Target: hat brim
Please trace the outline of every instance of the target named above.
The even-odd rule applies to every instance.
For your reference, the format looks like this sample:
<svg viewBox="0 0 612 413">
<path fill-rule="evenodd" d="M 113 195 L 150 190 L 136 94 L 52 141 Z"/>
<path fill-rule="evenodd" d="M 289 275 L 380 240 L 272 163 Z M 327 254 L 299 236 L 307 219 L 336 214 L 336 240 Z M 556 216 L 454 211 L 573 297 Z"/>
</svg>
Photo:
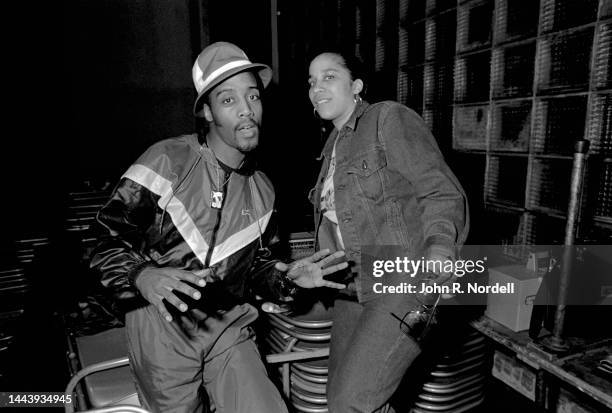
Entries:
<svg viewBox="0 0 612 413">
<path fill-rule="evenodd" d="M 241 72 L 248 71 L 256 72 L 261 80 L 264 88 L 266 88 L 272 79 L 273 73 L 271 68 L 265 64 L 255 63 L 237 67 L 227 71 L 218 77 L 199 93 L 195 101 L 193 108 L 193 114 L 196 116 L 202 116 L 203 99 L 205 95 L 218 85 L 229 78 Z"/>
</svg>

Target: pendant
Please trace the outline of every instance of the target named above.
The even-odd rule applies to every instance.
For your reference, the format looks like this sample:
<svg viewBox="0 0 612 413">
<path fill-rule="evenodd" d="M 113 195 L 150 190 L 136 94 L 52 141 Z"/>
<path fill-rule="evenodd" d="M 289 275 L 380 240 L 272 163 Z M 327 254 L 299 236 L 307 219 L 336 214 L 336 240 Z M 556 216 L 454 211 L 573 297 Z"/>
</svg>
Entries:
<svg viewBox="0 0 612 413">
<path fill-rule="evenodd" d="M 220 209 L 222 208 L 223 198 L 223 192 L 217 191 L 211 191 L 211 207 L 216 209 Z"/>
</svg>

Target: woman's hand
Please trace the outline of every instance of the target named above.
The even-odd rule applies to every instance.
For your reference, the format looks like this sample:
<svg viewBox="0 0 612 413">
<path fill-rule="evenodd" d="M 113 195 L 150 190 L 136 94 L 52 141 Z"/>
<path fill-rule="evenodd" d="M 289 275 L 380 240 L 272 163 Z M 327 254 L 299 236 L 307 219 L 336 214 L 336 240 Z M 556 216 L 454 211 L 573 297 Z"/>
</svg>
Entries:
<svg viewBox="0 0 612 413">
<path fill-rule="evenodd" d="M 327 265 L 335 260 L 344 256 L 344 251 L 338 251 L 330 255 L 329 249 L 325 249 L 315 253 L 309 257 L 286 264 L 281 262 L 277 263 L 275 267 L 280 271 L 287 272 L 287 277 L 297 285 L 303 288 L 328 287 L 338 289 L 344 289 L 346 285 L 326 280 L 323 277 L 348 267 L 348 262 L 339 263 L 325 268 Z"/>
<path fill-rule="evenodd" d="M 450 256 L 446 256 L 442 254 L 430 253 L 428 257 L 428 263 L 434 263 L 432 272 L 436 274 L 439 278 L 435 281 L 439 285 L 450 285 L 457 280 L 457 276 L 452 272 L 445 271 L 448 261 L 454 261 Z M 442 293 L 440 298 L 447 299 L 453 298 L 456 295 L 452 293 Z"/>
</svg>

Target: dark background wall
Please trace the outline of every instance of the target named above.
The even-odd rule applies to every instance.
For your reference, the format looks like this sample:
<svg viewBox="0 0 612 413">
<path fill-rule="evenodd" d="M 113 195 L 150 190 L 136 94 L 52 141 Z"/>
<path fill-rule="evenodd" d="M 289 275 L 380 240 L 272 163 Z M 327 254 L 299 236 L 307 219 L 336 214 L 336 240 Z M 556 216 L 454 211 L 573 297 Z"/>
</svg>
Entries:
<svg viewBox="0 0 612 413">
<path fill-rule="evenodd" d="M 190 75 L 192 62 L 200 50 L 212 41 L 227 40 L 241 45 L 253 60 L 272 64 L 271 12 L 272 0 L 172 0 L 66 0 L 48 5 L 49 14 L 37 4 L 21 3 L 28 17 L 7 39 L 19 38 L 15 47 L 21 54 L 6 65 L 26 74 L 24 80 L 9 78 L 19 91 L 9 105 L 25 113 L 19 120 L 19 131 L 6 138 L 0 172 L 4 180 L 5 201 L 0 212 L 6 217 L 0 243 L 34 234 L 45 233 L 61 220 L 65 194 L 81 187 L 84 181 L 113 183 L 144 149 L 157 140 L 195 130 L 190 108 L 194 97 Z M 491 6 L 459 5 L 455 2 L 338 0 L 278 1 L 278 83 L 272 84 L 266 94 L 264 134 L 260 152 L 261 162 L 277 187 L 280 209 L 293 217 L 291 231 L 308 227 L 310 208 L 305 200 L 318 166 L 316 160 L 322 141 L 306 95 L 306 72 L 309 59 L 317 51 L 330 48 L 348 49 L 358 54 L 375 73 L 370 90 L 377 92 L 373 100 L 392 98 L 407 104 L 420 112 L 431 127 L 447 159 L 466 188 L 475 218 L 484 216 L 478 209 L 484 201 L 483 187 L 496 182 L 484 145 L 484 117 L 467 118 L 472 100 L 458 104 L 453 99 L 453 89 L 465 83 L 460 71 L 455 73 L 455 64 L 469 58 L 456 49 L 455 34 L 466 30 L 456 26 L 457 16 L 472 9 L 491 13 Z M 522 219 L 541 233 L 562 234 L 563 219 L 556 219 L 554 231 L 538 221 L 540 215 L 523 212 L 532 204 L 523 202 L 527 191 L 534 197 L 552 185 L 546 179 L 526 191 L 527 174 L 527 154 L 521 153 L 517 165 L 504 164 L 498 183 L 499 194 L 490 198 L 496 202 L 508 198 L 521 198 L 509 207 L 502 205 L 512 218 L 506 239 L 521 231 Z M 600 112 L 588 109 L 594 138 L 609 143 L 609 134 L 602 129 L 601 136 L 595 136 L 599 124 L 606 125 L 608 94 L 594 95 L 605 104 Z M 608 181 L 589 176 L 604 217 L 609 204 Z M 486 58 L 490 53 L 493 24 L 480 26 L 488 41 L 475 44 Z M 562 216 L 566 202 L 565 191 L 550 190 L 558 207 L 557 215 Z M 462 139 L 463 128 L 474 146 L 453 148 L 453 134 Z M 488 97 L 489 85 L 479 80 L 473 90 Z M 487 60 L 477 68 L 488 75 L 472 76 L 476 79 L 489 79 L 489 64 Z M 531 7 L 516 15 L 528 14 L 538 21 L 538 7 Z M 495 109 L 497 102 L 476 102 Z M 528 66 L 534 61 L 534 48 L 526 61 Z M 528 98 L 537 103 L 544 100 L 530 94 Z M 554 131 L 560 128 L 553 124 L 545 127 Z M 567 187 L 565 174 L 559 186 Z M 435 29 L 425 33 L 426 23 Z M 439 5 L 429 11 L 425 4 Z M 32 90 L 24 91 L 23 85 L 32 85 Z M 590 25 L 605 26 L 598 20 Z M 585 2 L 596 7 L 597 0 Z M 497 214 L 490 220 L 499 222 Z"/>
<path fill-rule="evenodd" d="M 195 128 L 191 107 L 195 94 L 191 79 L 191 67 L 196 56 L 206 45 L 219 40 L 231 41 L 241 46 L 252 60 L 272 64 L 271 0 L 172 0 L 64 0 L 40 27 L 54 26 L 60 38 L 47 38 L 48 32 L 29 36 L 32 40 L 27 51 L 46 43 L 41 72 L 47 73 L 46 63 L 53 66 L 54 89 L 40 94 L 37 103 L 45 113 L 44 118 L 28 118 L 24 127 L 39 126 L 41 131 L 28 134 L 45 137 L 37 140 L 25 139 L 17 143 L 5 175 L 11 176 L 7 189 L 13 201 L 2 205 L 4 215 L 10 216 L 2 237 L 3 242 L 49 232 L 55 226 L 61 226 L 68 192 L 83 189 L 84 182 L 99 187 L 105 182 L 115 183 L 128 166 L 152 143 L 164 138 L 193 132 Z M 305 2 L 278 1 L 278 81 L 266 90 L 263 138 L 259 153 L 260 163 L 277 187 L 278 205 L 291 232 L 307 229 L 311 224 L 311 208 L 306 199 L 318 168 L 317 158 L 322 144 L 320 128 L 307 97 L 306 79 L 308 62 L 315 53 L 327 49 L 355 49 L 355 5 L 341 10 L 336 2 L 318 0 Z M 395 98 L 395 70 L 379 73 L 371 89 L 378 92 L 376 98 Z M 376 20 L 376 11 L 371 2 L 357 1 L 361 8 L 361 22 Z M 362 57 L 369 66 L 374 66 L 376 44 L 361 44 Z M 370 39 L 371 24 L 363 24 L 364 37 Z M 388 58 L 387 65 L 395 67 L 395 59 Z"/>
<path fill-rule="evenodd" d="M 97 176 L 117 177 L 117 168 L 126 165 L 148 145 L 164 137 L 189 132 L 193 123 L 189 108 L 193 95 L 190 75 L 194 46 L 191 34 L 189 1 L 93 1 L 68 1 L 65 5 L 64 43 L 66 55 L 63 63 L 68 80 L 69 105 L 66 122 L 68 138 L 75 143 L 73 161 L 76 167 L 75 175 L 80 177 Z"/>
<path fill-rule="evenodd" d="M 191 66 L 201 49 L 212 42 L 222 40 L 236 43 L 246 51 L 251 60 L 272 64 L 270 12 L 270 0 L 240 1 L 236 0 L 216 1 L 179 0 L 173 1 L 65 0 L 63 14 L 63 72 L 65 77 L 64 140 L 69 143 L 63 153 L 70 173 L 66 176 L 68 189 L 78 189 L 83 180 L 115 182 L 129 165 L 152 143 L 164 138 L 193 132 L 196 124 L 190 110 L 195 94 L 191 78 Z M 271 85 L 266 94 L 263 141 L 259 153 L 261 164 L 275 182 L 279 195 L 279 204 L 292 208 L 290 199 L 296 199 L 301 215 L 308 214 L 310 209 L 306 205 L 306 192 L 315 166 L 311 165 L 318 141 L 303 142 L 310 129 L 318 136 L 306 95 L 305 66 L 295 67 L 288 61 L 289 67 L 283 68 L 288 73 L 300 72 L 300 88 L 282 88 L 283 82 Z M 30 221 L 27 225 L 35 232 L 39 223 Z M 286 84 L 296 80 L 292 74 Z"/>
<path fill-rule="evenodd" d="M 195 125 L 191 110 L 195 94 L 191 78 L 191 68 L 197 54 L 209 43 L 220 40 L 235 42 L 245 50 L 253 61 L 271 63 L 270 0 L 237 1 L 175 0 L 65 0 L 47 9 L 41 6 L 21 27 L 20 42 L 16 48 L 20 54 L 13 62 L 25 79 L 15 82 L 17 95 L 10 105 L 19 111 L 18 131 L 5 139 L 0 175 L 4 177 L 5 196 L 0 211 L 7 218 L 0 240 L 2 245 L 11 243 L 13 239 L 48 233 L 53 226 L 60 225 L 67 192 L 83 189 L 83 182 L 92 182 L 95 187 L 105 181 L 114 183 L 131 163 L 152 143 L 165 138 L 193 132 Z M 273 119 L 273 98 L 268 98 L 267 119 Z M 278 122 L 269 122 L 270 137 L 273 129 L 281 129 Z M 26 91 L 22 86 L 30 84 L 32 89 Z"/>
</svg>

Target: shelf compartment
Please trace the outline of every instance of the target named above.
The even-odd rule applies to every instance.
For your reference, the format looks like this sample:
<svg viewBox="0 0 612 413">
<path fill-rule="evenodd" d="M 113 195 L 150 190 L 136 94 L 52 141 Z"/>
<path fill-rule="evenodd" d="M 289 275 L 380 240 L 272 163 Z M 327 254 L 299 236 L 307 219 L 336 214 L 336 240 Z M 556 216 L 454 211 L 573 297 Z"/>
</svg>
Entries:
<svg viewBox="0 0 612 413">
<path fill-rule="evenodd" d="M 426 9 L 426 15 L 428 16 L 448 10 L 457 6 L 457 0 L 427 0 Z"/>
<path fill-rule="evenodd" d="M 607 89 L 612 88 L 612 23 L 605 23 L 598 26 L 597 44 L 595 49 L 594 64 L 594 86 L 598 89 Z"/>
<path fill-rule="evenodd" d="M 421 113 L 423 108 L 423 65 L 398 72 L 398 100 L 414 110 Z"/>
<path fill-rule="evenodd" d="M 490 150 L 495 151 L 527 152 L 529 148 L 529 142 L 531 130 L 531 120 L 532 104 L 531 100 L 525 100 L 523 101 L 513 102 L 497 104 L 493 107 L 491 123 L 491 127 Z"/>
<path fill-rule="evenodd" d="M 387 2 L 381 1 L 383 2 L 376 2 L 376 6 L 375 9 L 376 11 L 375 16 L 376 26 L 376 31 L 379 33 L 383 30 L 384 26 L 385 19 L 387 12 Z"/>
<path fill-rule="evenodd" d="M 504 156 L 490 155 L 487 174 L 487 180 L 485 186 L 485 201 L 490 202 L 509 205 L 517 207 L 524 207 L 526 178 L 527 176 L 527 157 L 513 156 Z"/>
<path fill-rule="evenodd" d="M 386 60 L 387 56 L 387 44 L 386 39 L 382 36 L 376 36 L 375 43 L 375 72 L 381 72 L 385 67 Z"/>
<path fill-rule="evenodd" d="M 537 31 L 539 15 L 539 0 L 497 0 L 495 6 L 495 23 L 494 42 L 497 43 L 531 37 L 536 35 Z"/>
<path fill-rule="evenodd" d="M 539 214 L 527 214 L 525 222 L 526 245 L 558 245 L 563 244 L 565 236 L 565 220 L 560 218 Z"/>
<path fill-rule="evenodd" d="M 612 16 L 612 0 L 602 0 L 600 6 L 600 10 L 599 14 L 601 19 L 605 18 L 610 17 Z"/>
<path fill-rule="evenodd" d="M 512 249 L 524 243 L 525 239 L 525 213 L 489 204 L 486 207 L 484 220 L 486 228 L 495 228 L 495 231 L 489 231 L 485 236 L 485 240 L 488 245 L 504 245 L 504 252 L 509 252 L 512 257 L 518 254 L 512 253 Z M 518 248 L 519 252 L 523 248 Z M 506 250 L 511 249 L 511 251 Z"/>
<path fill-rule="evenodd" d="M 424 19 L 425 17 L 425 13 L 427 0 L 400 0 L 399 5 L 400 13 L 400 17 L 401 21 L 412 22 Z"/>
<path fill-rule="evenodd" d="M 534 153 L 541 154 L 554 154 L 571 156 L 573 154 L 575 141 L 584 137 L 585 124 L 587 108 L 587 96 L 572 96 L 570 97 L 540 99 L 536 101 L 535 114 L 534 131 L 532 141 L 532 149 Z"/>
<path fill-rule="evenodd" d="M 543 38 L 538 41 L 538 50 L 537 65 L 538 93 L 545 94 L 570 92 L 587 90 L 589 85 L 589 72 L 593 39 L 593 27 L 570 33 Z"/>
<path fill-rule="evenodd" d="M 456 12 L 447 12 L 427 20 L 426 24 L 425 57 L 425 61 L 433 61 L 452 60 L 455 54 L 456 40 Z"/>
<path fill-rule="evenodd" d="M 420 22 L 413 24 L 406 28 L 400 28 L 399 36 L 400 50 L 406 49 L 404 53 L 400 52 L 400 66 L 404 64 L 411 65 L 416 65 L 424 62 L 425 50 L 425 22 Z M 405 53 L 405 58 L 401 57 Z"/>
<path fill-rule="evenodd" d="M 582 25 L 596 21 L 599 3 L 599 0 L 542 0 L 541 15 L 541 32 L 546 33 L 570 28 Z"/>
<path fill-rule="evenodd" d="M 410 56 L 410 49 L 411 45 L 410 40 L 411 36 L 408 29 L 401 25 L 398 30 L 398 64 L 401 69 L 409 65 L 417 64 L 421 62 L 415 61 L 411 61 Z"/>
<path fill-rule="evenodd" d="M 366 29 L 364 26 L 365 21 L 363 9 L 358 4 L 355 8 L 355 42 L 356 42 L 355 46 L 356 50 L 358 50 L 361 42 L 365 36 Z"/>
<path fill-rule="evenodd" d="M 467 106 L 455 106 L 453 114 L 453 148 L 460 150 L 486 150 L 486 141 L 489 105 L 471 105 Z"/>
<path fill-rule="evenodd" d="M 593 94 L 591 104 L 589 116 L 587 138 L 590 142 L 589 154 L 601 154 L 605 156 L 612 156 L 612 94 Z"/>
<path fill-rule="evenodd" d="M 466 56 L 457 57 L 455 61 L 455 102 L 460 103 L 464 103 L 482 101 L 489 101 L 490 64 L 491 56 L 490 50 Z"/>
<path fill-rule="evenodd" d="M 569 191 L 571 180 L 572 159 L 542 159 L 534 158 L 532 164 L 531 181 L 529 191 L 529 198 L 528 202 L 529 208 L 551 210 L 559 214 L 566 214 L 569 198 Z"/>
<path fill-rule="evenodd" d="M 425 105 L 422 117 L 436 139 L 440 148 L 444 150 L 445 146 L 450 146 L 448 143 L 448 137 L 452 136 L 452 114 L 453 108 L 450 106 L 431 106 Z"/>
<path fill-rule="evenodd" d="M 492 58 L 492 85 L 494 98 L 509 98 L 529 96 L 533 95 L 533 78 L 535 62 L 535 41 L 530 43 L 504 48 L 498 48 L 493 51 Z"/>
<path fill-rule="evenodd" d="M 457 10 L 457 51 L 459 53 L 490 45 L 492 36 L 493 6 L 493 1 L 478 1 L 464 4 L 459 6 Z"/>
<path fill-rule="evenodd" d="M 425 105 L 448 105 L 452 103 L 453 99 L 452 93 L 453 87 L 453 69 L 452 65 L 433 63 L 435 64 L 426 64 L 424 68 L 424 99 Z"/>
<path fill-rule="evenodd" d="M 594 211 L 595 217 L 602 218 L 608 220 L 612 219 L 612 163 L 606 163 L 602 165 L 600 177 L 597 189 L 597 196 Z"/>
</svg>

